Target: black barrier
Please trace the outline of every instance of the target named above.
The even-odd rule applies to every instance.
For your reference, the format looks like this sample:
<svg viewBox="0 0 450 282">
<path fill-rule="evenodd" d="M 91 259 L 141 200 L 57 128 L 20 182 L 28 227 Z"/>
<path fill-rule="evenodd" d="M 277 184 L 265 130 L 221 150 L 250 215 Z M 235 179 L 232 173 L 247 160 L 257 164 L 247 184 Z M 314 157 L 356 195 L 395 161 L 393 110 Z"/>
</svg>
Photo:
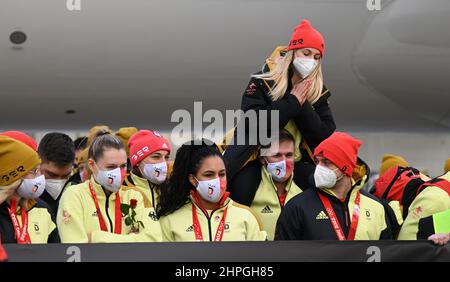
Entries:
<svg viewBox="0 0 450 282">
<path fill-rule="evenodd" d="M 86 262 L 101 261 L 105 262 L 120 261 L 148 262 L 291 262 L 385 262 L 402 261 L 406 262 L 419 261 L 443 261 L 450 262 L 450 244 L 443 246 L 436 246 L 428 241 L 296 241 L 276 241 L 274 242 L 236 242 L 202 243 L 193 242 L 167 243 L 85 244 L 58 244 L 36 245 L 24 245 L 8 244 L 4 246 L 11 262 L 53 261 L 60 262 Z"/>
</svg>

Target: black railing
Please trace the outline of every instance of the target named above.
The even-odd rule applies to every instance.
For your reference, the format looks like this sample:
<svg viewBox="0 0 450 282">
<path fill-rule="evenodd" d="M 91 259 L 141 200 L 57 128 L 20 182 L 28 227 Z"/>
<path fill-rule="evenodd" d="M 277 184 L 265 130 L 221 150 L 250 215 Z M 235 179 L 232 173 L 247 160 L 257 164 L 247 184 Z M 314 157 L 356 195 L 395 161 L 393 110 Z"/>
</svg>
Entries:
<svg viewBox="0 0 450 282">
<path fill-rule="evenodd" d="M 335 241 L 276 241 L 274 242 L 233 242 L 211 243 L 164 243 L 90 244 L 58 244 L 36 245 L 22 245 L 10 244 L 4 245 L 6 251 L 11 262 L 16 261 L 80 261 L 84 262 L 95 261 L 133 261 L 176 262 L 198 262 L 202 261 L 217 262 L 287 262 L 328 261 L 333 262 L 354 261 L 358 262 L 420 261 L 450 261 L 450 244 L 443 246 L 436 246 L 428 241 L 347 241 L 343 242 Z"/>
</svg>

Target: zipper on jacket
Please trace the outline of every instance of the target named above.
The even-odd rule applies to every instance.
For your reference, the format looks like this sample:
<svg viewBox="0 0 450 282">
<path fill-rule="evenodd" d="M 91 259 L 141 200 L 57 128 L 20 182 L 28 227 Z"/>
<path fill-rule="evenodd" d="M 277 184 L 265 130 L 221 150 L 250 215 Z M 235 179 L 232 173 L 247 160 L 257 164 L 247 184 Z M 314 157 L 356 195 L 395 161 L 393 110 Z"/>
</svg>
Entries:
<svg viewBox="0 0 450 282">
<path fill-rule="evenodd" d="M 344 209 L 345 213 L 345 219 L 346 227 L 349 227 L 350 223 L 349 207 L 348 209 L 348 207 L 352 192 L 353 192 L 354 187 L 352 187 L 349 191 L 343 204 Z"/>
<path fill-rule="evenodd" d="M 149 180 L 148 181 L 149 186 L 151 193 L 152 201 L 152 205 L 155 209 L 156 210 L 155 202 L 154 197 L 154 190 L 152 186 L 152 182 L 151 184 Z"/>
<path fill-rule="evenodd" d="M 211 225 L 211 220 L 209 216 L 208 218 L 208 224 L 209 234 L 209 238 L 210 242 L 212 242 L 212 238 Z"/>
<path fill-rule="evenodd" d="M 211 225 L 210 217 L 207 212 L 205 214 L 205 211 L 199 206 L 195 203 L 194 204 L 195 206 L 199 208 L 206 217 L 208 221 L 209 240 L 211 242 L 212 242 Z M 212 216 L 213 212 L 217 210 L 213 210 L 211 213 L 211 217 Z"/>
<path fill-rule="evenodd" d="M 347 209 L 345 209 L 345 219 L 346 227 L 348 227 L 349 226 L 349 222 L 348 213 Z"/>
<path fill-rule="evenodd" d="M 106 196 L 106 203 L 105 205 L 106 213 L 110 226 L 110 232 L 113 232 L 113 227 L 111 219 L 109 215 L 108 206 L 109 208 L 109 198 L 111 194 L 107 195 Z M 99 216 L 101 216 L 100 214 Z"/>
<path fill-rule="evenodd" d="M 275 189 L 274 191 L 278 201 L 279 206 L 282 211 L 284 206 L 281 203 L 278 193 L 277 189 L 276 191 Z M 271 179 L 272 186 L 276 188 L 277 188 L 273 181 L 273 179 Z M 286 203 L 286 199 L 287 197 L 288 191 L 286 191 L 285 203 Z"/>
<path fill-rule="evenodd" d="M 218 209 L 216 209 L 212 211 L 210 216 L 208 217 L 209 233 L 211 243 L 213 241 L 212 236 L 211 223 L 211 219 L 214 212 L 220 209 L 219 207 Z"/>
</svg>

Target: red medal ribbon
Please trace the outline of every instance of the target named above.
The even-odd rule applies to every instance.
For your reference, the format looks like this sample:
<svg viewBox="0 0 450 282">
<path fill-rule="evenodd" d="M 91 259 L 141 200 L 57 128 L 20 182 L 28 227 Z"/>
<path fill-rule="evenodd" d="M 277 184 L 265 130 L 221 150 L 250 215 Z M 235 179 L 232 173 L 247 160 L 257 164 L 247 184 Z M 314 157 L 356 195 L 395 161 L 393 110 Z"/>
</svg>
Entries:
<svg viewBox="0 0 450 282">
<path fill-rule="evenodd" d="M 195 204 L 193 202 L 192 204 L 193 225 L 196 240 L 199 241 L 203 241 L 203 236 L 201 228 L 196 210 Z M 222 239 L 225 227 L 225 222 L 227 214 L 228 207 L 226 207 L 223 214 L 222 218 L 217 229 L 214 241 L 222 241 Z"/>
<path fill-rule="evenodd" d="M 119 191 L 116 192 L 115 209 L 115 222 L 114 233 L 119 234 L 121 234 L 122 228 L 122 215 L 120 207 L 121 203 L 120 198 Z M 104 231 L 108 232 L 108 230 L 100 209 L 98 201 L 94 190 L 92 186 L 92 181 L 89 181 L 89 189 L 96 208 L 97 213 L 101 230 Z"/>
<path fill-rule="evenodd" d="M 28 215 L 24 207 L 21 208 L 21 217 L 23 225 L 21 229 L 19 224 L 18 219 L 15 213 L 16 213 L 17 203 L 17 199 L 13 198 L 11 201 L 11 208 L 8 209 L 11 220 L 12 221 L 15 233 L 15 237 L 17 241 L 18 244 L 31 244 L 31 242 L 30 237 L 28 231 Z"/>
<path fill-rule="evenodd" d="M 341 227 L 333 208 L 329 200 L 326 196 L 322 195 L 322 193 L 318 192 L 319 197 L 323 204 L 329 217 L 334 230 L 339 240 L 354 240 L 359 219 L 360 209 L 360 193 L 358 190 L 355 200 L 353 213 L 349 233 L 347 238 L 346 238 Z"/>
</svg>

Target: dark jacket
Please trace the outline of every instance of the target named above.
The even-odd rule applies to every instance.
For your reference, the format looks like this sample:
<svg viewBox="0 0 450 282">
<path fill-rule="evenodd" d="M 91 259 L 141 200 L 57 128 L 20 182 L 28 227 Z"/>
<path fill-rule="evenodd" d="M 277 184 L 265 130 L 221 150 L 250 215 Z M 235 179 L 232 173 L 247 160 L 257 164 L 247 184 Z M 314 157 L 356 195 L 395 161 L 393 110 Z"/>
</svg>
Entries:
<svg viewBox="0 0 450 282">
<path fill-rule="evenodd" d="M 56 221 L 48 205 L 41 200 L 37 200 L 35 204 L 27 211 L 28 215 L 28 230 L 32 243 L 61 243 L 56 225 Z M 17 243 L 13 226 L 8 210 L 10 206 L 5 201 L 0 206 L 0 234 L 2 243 Z M 16 217 L 21 218 L 20 214 Z"/>
<path fill-rule="evenodd" d="M 255 110 L 258 117 L 261 110 L 268 110 L 268 114 L 267 130 L 271 133 L 270 110 L 279 110 L 279 129 L 284 128 L 290 120 L 294 121 L 298 129 L 312 150 L 321 142 L 332 134 L 336 127 L 332 113 L 328 103 L 328 99 L 331 94 L 324 86 L 323 94 L 313 106 L 306 100 L 302 106 L 296 97 L 291 94 L 292 85 L 289 83 L 286 93 L 283 97 L 276 101 L 272 101 L 269 95 L 270 90 L 261 79 L 251 78 L 242 98 L 241 109 L 245 112 L 249 110 Z M 226 163 L 228 180 L 230 181 L 241 168 L 254 152 L 258 149 L 258 145 L 230 145 L 225 149 L 224 158 Z M 249 131 L 248 120 L 246 120 L 245 128 L 247 134 Z M 268 82 L 271 88 L 274 82 Z M 245 125 L 241 123 L 237 126 Z M 250 140 L 247 138 L 246 143 Z M 233 138 L 236 138 L 236 133 Z"/>
<path fill-rule="evenodd" d="M 286 204 L 277 222 L 275 234 L 275 240 L 337 240 L 337 236 L 333 228 L 328 215 L 324 206 L 318 195 L 319 192 L 328 198 L 334 210 L 346 238 L 349 232 L 354 204 L 357 192 L 360 191 L 360 211 L 359 220 L 356 233 L 355 240 L 368 240 L 393 239 L 393 232 L 394 228 L 391 226 L 390 215 L 385 206 L 374 196 L 363 189 L 367 182 L 370 172 L 370 168 L 362 159 L 358 158 L 356 167 L 353 172 L 353 185 L 346 198 L 343 202 L 334 195 L 331 189 L 320 189 L 313 187 L 296 196 Z"/>
<path fill-rule="evenodd" d="M 346 238 L 349 232 L 352 215 L 349 210 L 349 206 L 353 208 L 354 202 L 349 200 L 354 198 L 357 189 L 353 189 L 347 196 L 344 202 L 332 195 L 316 188 L 317 189 L 310 189 L 298 195 L 288 202 L 284 208 L 277 223 L 275 236 L 275 240 L 337 240 L 337 236 L 333 228 L 324 206 L 317 193 L 321 193 L 329 199 Z M 361 191 L 360 210 L 360 216 L 355 238 L 355 240 L 368 240 L 391 239 L 393 238 L 390 227 L 389 228 L 383 205 L 372 195 L 364 191 Z"/>
</svg>

